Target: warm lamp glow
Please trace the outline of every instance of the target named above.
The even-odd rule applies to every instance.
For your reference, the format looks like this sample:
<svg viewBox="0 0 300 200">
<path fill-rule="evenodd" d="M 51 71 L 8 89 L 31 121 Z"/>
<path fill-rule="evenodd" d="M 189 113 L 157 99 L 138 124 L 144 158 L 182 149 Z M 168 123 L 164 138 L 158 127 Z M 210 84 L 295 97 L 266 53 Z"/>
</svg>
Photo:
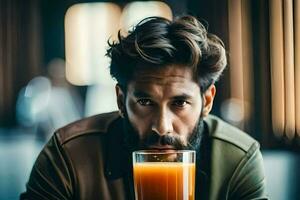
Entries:
<svg viewBox="0 0 300 200">
<path fill-rule="evenodd" d="M 166 4 L 162 2 L 157 1 L 153 1 L 141 2 L 138 1 L 130 3 L 124 8 L 122 15 L 121 22 L 121 28 L 126 31 L 130 29 L 135 25 L 141 20 L 147 17 L 154 16 L 160 16 L 168 19 L 172 19 L 172 12 L 169 6 Z"/>
<path fill-rule="evenodd" d="M 115 35 L 119 28 L 119 21 L 121 13 L 120 7 L 112 3 L 85 3 L 81 4 L 77 4 L 69 8 L 65 16 L 65 37 L 66 59 L 66 76 L 68 81 L 75 85 L 88 85 L 98 83 L 111 86 L 112 82 L 108 71 L 109 59 L 105 56 L 107 44 L 107 41 L 111 35 Z"/>
</svg>

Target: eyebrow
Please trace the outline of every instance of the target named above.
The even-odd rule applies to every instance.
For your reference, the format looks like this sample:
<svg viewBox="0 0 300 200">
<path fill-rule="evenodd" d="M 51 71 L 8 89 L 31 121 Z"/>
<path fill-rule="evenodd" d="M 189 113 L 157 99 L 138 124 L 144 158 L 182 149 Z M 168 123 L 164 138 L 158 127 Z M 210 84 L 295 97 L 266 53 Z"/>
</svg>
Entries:
<svg viewBox="0 0 300 200">
<path fill-rule="evenodd" d="M 192 95 L 186 94 L 188 93 L 182 93 L 184 94 L 174 96 L 173 98 L 172 96 L 172 99 L 177 100 L 188 99 L 192 99 Z M 135 97 L 139 98 L 144 97 L 150 98 L 151 96 L 151 95 L 145 92 L 141 91 L 134 91 L 134 93 L 133 93 Z"/>
<path fill-rule="evenodd" d="M 187 94 L 183 93 L 185 94 L 179 95 L 172 97 L 172 99 L 177 100 L 190 99 L 192 99 L 192 96 L 188 94 Z"/>
<path fill-rule="evenodd" d="M 134 93 L 133 93 L 135 97 L 139 97 L 137 98 L 144 97 L 151 97 L 151 95 L 145 92 L 141 91 L 134 91 Z"/>
</svg>

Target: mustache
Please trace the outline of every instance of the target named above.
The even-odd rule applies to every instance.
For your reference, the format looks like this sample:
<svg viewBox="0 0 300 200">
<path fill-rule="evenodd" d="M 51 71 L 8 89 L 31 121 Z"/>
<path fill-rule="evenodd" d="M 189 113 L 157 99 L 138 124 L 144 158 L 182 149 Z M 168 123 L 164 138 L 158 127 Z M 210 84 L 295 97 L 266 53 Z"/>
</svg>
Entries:
<svg viewBox="0 0 300 200">
<path fill-rule="evenodd" d="M 153 131 L 148 134 L 146 134 L 147 136 L 142 140 L 141 145 L 142 143 L 142 148 L 146 148 L 153 145 L 168 145 L 173 147 L 176 149 L 181 150 L 186 149 L 186 146 L 180 137 L 176 135 L 161 135 Z"/>
</svg>

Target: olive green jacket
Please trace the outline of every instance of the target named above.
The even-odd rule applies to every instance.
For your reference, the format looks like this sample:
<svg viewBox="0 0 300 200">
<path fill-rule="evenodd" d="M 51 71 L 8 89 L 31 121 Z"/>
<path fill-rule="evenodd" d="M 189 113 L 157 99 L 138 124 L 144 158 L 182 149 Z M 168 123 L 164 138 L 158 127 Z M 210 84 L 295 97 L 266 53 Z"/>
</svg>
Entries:
<svg viewBox="0 0 300 200">
<path fill-rule="evenodd" d="M 131 162 L 127 159 L 128 152 L 124 146 L 122 120 L 116 112 L 90 117 L 73 123 L 62 128 L 57 131 L 50 140 L 39 155 L 33 167 L 30 178 L 26 186 L 26 191 L 19 197 L 22 199 L 58 199 L 62 200 L 66 199 L 101 200 L 126 200 L 134 199 L 134 194 L 132 181 Z M 197 175 L 196 180 L 196 199 L 240 199 L 267 199 L 265 188 L 265 182 L 262 157 L 259 148 L 259 144 L 253 139 L 246 134 L 234 127 L 213 116 L 209 116 L 204 120 L 209 133 L 203 136 L 199 159 L 196 170 Z"/>
</svg>

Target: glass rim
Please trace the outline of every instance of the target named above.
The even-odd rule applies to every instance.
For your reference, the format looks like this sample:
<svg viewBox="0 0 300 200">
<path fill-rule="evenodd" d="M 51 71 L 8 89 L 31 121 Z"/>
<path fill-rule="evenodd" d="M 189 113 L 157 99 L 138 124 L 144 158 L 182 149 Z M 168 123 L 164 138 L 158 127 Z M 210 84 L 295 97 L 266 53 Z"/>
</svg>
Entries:
<svg viewBox="0 0 300 200">
<path fill-rule="evenodd" d="M 133 151 L 133 155 L 143 155 L 158 154 L 167 154 L 182 153 L 194 153 L 195 155 L 196 151 L 194 150 L 136 150 L 138 151 Z"/>
</svg>

